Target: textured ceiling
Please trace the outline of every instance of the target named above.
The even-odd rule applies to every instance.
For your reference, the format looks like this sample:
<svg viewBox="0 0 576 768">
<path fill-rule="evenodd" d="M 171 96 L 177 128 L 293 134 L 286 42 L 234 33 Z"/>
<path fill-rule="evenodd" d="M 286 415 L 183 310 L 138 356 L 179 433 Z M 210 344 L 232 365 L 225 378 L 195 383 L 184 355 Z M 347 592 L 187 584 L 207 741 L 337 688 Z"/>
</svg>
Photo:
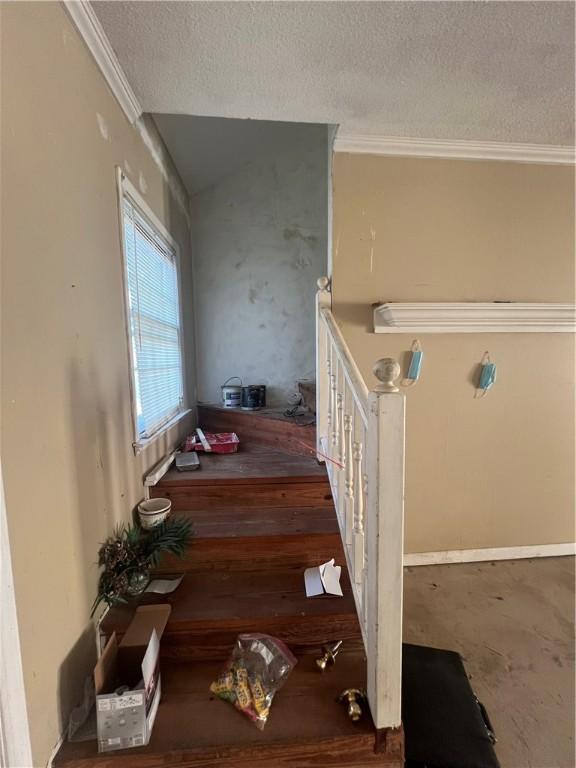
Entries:
<svg viewBox="0 0 576 768">
<path fill-rule="evenodd" d="M 228 176 L 251 162 L 274 156 L 288 146 L 297 146 L 300 141 L 306 146 L 310 141 L 310 137 L 320 132 L 326 134 L 326 147 L 328 148 L 328 128 L 324 126 L 262 121 L 161 114 L 155 114 L 154 119 L 171 156 L 190 194 L 194 194 Z"/>
<path fill-rule="evenodd" d="M 574 116 L 574 4 L 570 2 L 341 2 L 130 2 L 118 1 L 92 3 L 129 80 L 145 111 L 272 120 L 340 124 L 340 133 L 440 139 L 486 140 L 572 145 Z"/>
</svg>

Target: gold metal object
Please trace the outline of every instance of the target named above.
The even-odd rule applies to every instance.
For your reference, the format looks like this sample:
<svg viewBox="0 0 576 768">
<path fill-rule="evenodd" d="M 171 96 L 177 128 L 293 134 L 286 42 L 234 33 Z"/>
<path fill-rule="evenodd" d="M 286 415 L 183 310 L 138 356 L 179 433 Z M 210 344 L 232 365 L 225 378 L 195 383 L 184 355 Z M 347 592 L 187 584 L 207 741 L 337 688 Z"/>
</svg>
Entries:
<svg viewBox="0 0 576 768">
<path fill-rule="evenodd" d="M 322 646 L 323 656 L 316 660 L 316 664 L 322 673 L 327 667 L 329 665 L 335 664 L 336 657 L 342 645 L 343 641 L 338 641 L 332 645 L 326 645 Z"/>
<path fill-rule="evenodd" d="M 347 711 L 349 718 L 353 721 L 358 721 L 362 716 L 363 712 L 361 704 L 365 703 L 366 695 L 364 691 L 357 689 L 347 689 L 341 693 L 338 700 L 342 702 L 346 702 L 348 706 Z"/>
</svg>

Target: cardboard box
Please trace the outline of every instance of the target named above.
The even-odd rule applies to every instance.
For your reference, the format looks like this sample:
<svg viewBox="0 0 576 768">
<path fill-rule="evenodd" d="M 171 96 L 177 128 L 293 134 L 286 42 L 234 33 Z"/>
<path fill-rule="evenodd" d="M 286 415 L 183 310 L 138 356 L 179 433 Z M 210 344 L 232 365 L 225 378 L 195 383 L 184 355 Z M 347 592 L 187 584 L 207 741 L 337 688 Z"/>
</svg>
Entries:
<svg viewBox="0 0 576 768">
<path fill-rule="evenodd" d="M 171 611 L 171 606 L 166 604 L 139 606 L 122 640 L 118 645 L 115 633 L 110 637 L 94 670 L 96 697 L 98 751 L 102 752 L 146 745 L 150 738 L 161 696 L 161 683 L 159 665 L 160 640 Z"/>
</svg>

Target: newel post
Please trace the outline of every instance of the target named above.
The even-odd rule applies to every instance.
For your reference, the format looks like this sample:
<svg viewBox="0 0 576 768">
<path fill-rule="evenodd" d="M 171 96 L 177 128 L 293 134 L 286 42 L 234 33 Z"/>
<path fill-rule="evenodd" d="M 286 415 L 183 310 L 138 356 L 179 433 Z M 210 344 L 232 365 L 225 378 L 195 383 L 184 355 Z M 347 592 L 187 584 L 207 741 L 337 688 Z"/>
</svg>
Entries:
<svg viewBox="0 0 576 768">
<path fill-rule="evenodd" d="M 373 371 L 379 383 L 369 394 L 367 469 L 368 477 L 366 525 L 367 606 L 368 697 L 376 729 L 398 727 L 401 722 L 402 611 L 403 572 L 405 413 L 405 398 L 395 383 L 400 375 L 400 365 L 392 357 L 376 361 Z"/>
<path fill-rule="evenodd" d="M 316 443 L 317 459 L 323 462 L 324 458 L 320 455 L 327 452 L 330 438 L 329 415 L 331 410 L 330 393 L 331 382 L 330 378 L 331 370 L 331 360 L 326 326 L 322 314 L 322 310 L 331 307 L 330 281 L 328 277 L 320 277 L 317 282 L 318 290 L 316 294 Z M 325 451 L 321 446 L 324 437 Z"/>
</svg>

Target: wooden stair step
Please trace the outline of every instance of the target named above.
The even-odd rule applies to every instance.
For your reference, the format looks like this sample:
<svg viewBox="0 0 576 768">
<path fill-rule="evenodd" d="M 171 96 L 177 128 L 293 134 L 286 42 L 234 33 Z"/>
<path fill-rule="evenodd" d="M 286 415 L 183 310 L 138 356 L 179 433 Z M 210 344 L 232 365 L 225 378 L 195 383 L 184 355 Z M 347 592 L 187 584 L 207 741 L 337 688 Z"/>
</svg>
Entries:
<svg viewBox="0 0 576 768">
<path fill-rule="evenodd" d="M 190 518 L 193 522 L 196 539 L 215 538 L 250 538 L 257 537 L 326 534 L 340 534 L 334 509 L 326 506 L 314 507 L 244 507 L 239 505 L 235 507 L 215 508 L 207 510 L 183 511 L 179 513 Z"/>
<path fill-rule="evenodd" d="M 344 597 L 332 597 L 306 598 L 301 568 L 289 570 L 251 571 L 217 570 L 186 573 L 181 584 L 174 593 L 164 596 L 146 593 L 128 604 L 113 607 L 102 621 L 101 630 L 108 637 L 115 631 L 119 637 L 124 633 L 137 604 L 168 602 L 172 605 L 172 611 L 162 641 L 162 656 L 172 658 L 211 659 L 225 657 L 229 652 L 237 635 L 246 632 L 266 632 L 282 639 L 296 651 L 317 650 L 322 644 L 340 639 L 353 641 L 358 646 L 361 642 L 360 629 L 347 572 L 343 567 L 341 580 Z"/>
<path fill-rule="evenodd" d="M 316 426 L 308 422 L 314 419 L 313 414 L 303 420 L 285 416 L 284 409 L 267 408 L 254 411 L 246 411 L 239 409 L 231 409 L 211 404 L 200 404 L 197 409 L 199 425 L 209 432 L 237 432 L 242 444 L 248 444 L 264 446 L 295 455 L 315 456 Z"/>
<path fill-rule="evenodd" d="M 163 693 L 150 743 L 145 747 L 98 754 L 96 741 L 63 744 L 53 763 L 55 768 L 165 768 L 173 765 L 182 768 L 328 768 L 367 768 L 374 765 L 399 768 L 403 765 L 401 740 L 385 752 L 375 753 L 375 733 L 369 712 L 356 724 L 347 717 L 345 706 L 336 700 L 342 690 L 351 687 L 365 687 L 366 664 L 363 653 L 342 650 L 335 665 L 323 674 L 317 670 L 313 656 L 302 657 L 273 701 L 269 720 L 263 732 L 229 704 L 216 698 L 209 691 L 209 685 L 219 674 L 221 663 L 205 662 L 201 663 L 161 661 Z"/>
<path fill-rule="evenodd" d="M 163 569 L 170 571 L 201 571 L 227 568 L 235 570 L 257 570 L 299 568 L 303 569 L 334 557 L 343 563 L 344 553 L 334 510 L 327 507 L 309 507 L 295 508 L 283 507 L 261 508 L 226 507 L 206 510 L 182 511 L 176 514 L 189 518 L 193 522 L 194 537 L 185 560 L 169 556 L 163 559 Z"/>
<path fill-rule="evenodd" d="M 171 499 L 174 511 L 193 510 L 227 506 L 263 507 L 278 506 L 326 506 L 333 508 L 332 496 L 325 467 L 317 462 L 315 458 L 290 455 L 258 446 L 244 446 L 235 454 L 221 455 L 204 453 L 200 455 L 201 468 L 192 472 L 181 472 L 171 469 L 150 492 L 153 497 L 165 497 Z"/>
</svg>

